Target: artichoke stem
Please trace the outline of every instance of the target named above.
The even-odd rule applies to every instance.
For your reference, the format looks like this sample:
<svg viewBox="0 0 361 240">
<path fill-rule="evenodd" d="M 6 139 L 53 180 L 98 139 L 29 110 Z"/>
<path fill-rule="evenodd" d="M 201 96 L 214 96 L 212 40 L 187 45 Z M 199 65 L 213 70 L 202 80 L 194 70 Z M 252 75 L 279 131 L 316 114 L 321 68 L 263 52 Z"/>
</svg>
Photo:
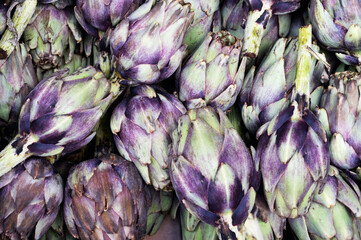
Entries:
<svg viewBox="0 0 361 240">
<path fill-rule="evenodd" d="M 252 11 L 249 13 L 245 29 L 244 37 L 243 50 L 242 48 L 243 55 L 252 58 L 256 58 L 258 54 L 262 38 L 269 19 L 271 15 L 270 11 L 263 8 L 260 10 L 256 10 Z"/>
<path fill-rule="evenodd" d="M 296 93 L 296 98 L 298 98 L 297 95 L 306 101 L 306 103 L 309 103 L 310 92 L 309 88 L 309 84 L 311 79 L 314 66 L 314 59 L 312 59 L 312 55 L 308 49 L 311 47 L 312 41 L 312 28 L 310 24 L 299 29 L 298 52 L 295 83 Z"/>
<path fill-rule="evenodd" d="M 25 29 L 33 15 L 35 11 L 37 3 L 37 0 L 24 0 L 24 2 L 17 5 L 15 12 L 12 18 L 13 25 L 17 36 L 15 36 L 12 30 L 8 27 L 2 37 L 0 41 L 0 59 L 6 59 L 12 52 L 17 44 Z"/>
<path fill-rule="evenodd" d="M 22 139 L 18 134 L 0 153 L 0 177 L 4 175 L 5 174 L 32 155 L 27 149 L 27 145 L 28 146 L 34 142 L 29 139 L 29 138 Z M 14 147 L 15 143 L 17 146 L 21 145 L 21 147 Z"/>
</svg>

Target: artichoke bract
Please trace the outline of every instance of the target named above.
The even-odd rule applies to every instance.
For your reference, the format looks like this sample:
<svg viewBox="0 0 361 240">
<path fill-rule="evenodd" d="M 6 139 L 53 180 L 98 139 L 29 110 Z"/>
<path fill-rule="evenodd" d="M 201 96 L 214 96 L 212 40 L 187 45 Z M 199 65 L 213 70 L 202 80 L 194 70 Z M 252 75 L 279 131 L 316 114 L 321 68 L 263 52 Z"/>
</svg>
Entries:
<svg viewBox="0 0 361 240">
<path fill-rule="evenodd" d="M 98 30 L 105 32 L 109 27 L 115 26 L 123 18 L 131 13 L 138 8 L 142 1 L 143 0 L 113 0 L 109 1 L 99 0 L 76 0 L 75 15 L 78 21 L 88 34 L 90 34 L 94 37 L 98 37 Z"/>
<path fill-rule="evenodd" d="M 180 206 L 180 217 L 181 227 L 182 239 L 185 240 L 217 240 L 218 238 L 217 233 L 217 229 L 213 226 L 201 221 L 201 220 L 196 217 L 189 212 L 181 203 Z"/>
<path fill-rule="evenodd" d="M 213 17 L 215 12 L 219 9 L 220 0 L 182 0 L 186 3 L 191 3 L 191 9 L 194 13 L 194 18 L 185 35 L 183 43 L 187 45 L 187 53 L 191 53 L 200 45 L 203 40 L 207 35 L 207 33 L 211 30 Z"/>
<path fill-rule="evenodd" d="M 30 93 L 27 97 L 20 113 L 19 120 L 19 129 L 18 134 L 0 154 L 0 176 L 4 174 L 28 157 L 33 156 L 51 156 L 74 151 L 86 145 L 94 137 L 95 133 L 94 129 L 98 121 L 116 94 L 117 89 L 111 89 L 112 86 L 109 80 L 104 77 L 103 73 L 90 66 L 81 69 L 74 73 L 66 76 L 66 71 L 60 71 L 49 77 L 41 81 Z"/>
<path fill-rule="evenodd" d="M 1 3 L 0 4 L 0 36 L 2 35 L 6 28 L 6 20 L 8 7 L 5 4 Z"/>
<path fill-rule="evenodd" d="M 16 122 L 22 105 L 25 99 L 28 94 L 36 85 L 38 81 L 30 55 L 27 52 L 24 44 L 18 44 L 13 51 L 9 56 L 2 64 L 0 62 L 0 125 L 2 121 L 6 123 L 12 122 Z"/>
<path fill-rule="evenodd" d="M 179 66 L 182 60 L 186 50 L 186 45 L 183 44 L 183 38 L 193 18 L 194 13 L 190 11 L 190 4 L 185 4 L 179 0 L 167 0 L 158 2 L 151 9 L 151 0 L 140 6 L 138 10 L 134 12 L 129 16 L 118 24 L 112 33 L 110 39 L 110 44 L 113 54 L 118 58 L 117 63 L 117 70 L 124 79 L 123 83 L 130 84 L 151 84 L 159 82 L 171 76 Z"/>
<path fill-rule="evenodd" d="M 338 72 L 330 76 L 330 85 L 324 92 L 321 99 L 320 108 L 318 111 L 318 116 L 325 128 L 330 139 L 329 146 L 331 163 L 336 166 L 343 169 L 351 169 L 360 166 L 361 162 L 361 138 L 358 132 L 359 132 L 361 124 L 360 96 L 361 92 L 361 77 L 358 73 L 346 71 L 344 72 Z"/>
<path fill-rule="evenodd" d="M 151 203 L 147 211 L 147 220 L 146 235 L 151 235 L 149 236 L 156 234 L 159 229 L 161 226 L 166 215 L 170 210 L 172 206 L 173 200 L 174 195 L 173 192 L 159 191 L 154 190 L 154 188 L 150 187 L 149 190 L 150 191 Z"/>
<path fill-rule="evenodd" d="M 0 235 L 1 239 L 27 239 L 34 232 L 34 239 L 38 240 L 43 236 L 53 223 L 58 213 L 60 205 L 63 200 L 63 183 L 60 175 L 55 173 L 53 167 L 47 160 L 40 158 L 30 158 L 22 164 L 18 166 L 0 178 Z"/>
<path fill-rule="evenodd" d="M 336 55 L 343 63 L 350 65 L 354 65 L 358 66 L 358 71 L 361 63 L 361 44 L 360 46 L 361 36 L 359 33 L 361 30 L 361 16 L 359 13 L 361 10 L 361 1 L 343 1 L 337 0 L 333 1 L 327 0 L 311 0 L 308 11 L 310 20 L 314 28 L 314 34 L 320 42 L 330 50 L 337 52 Z"/>
<path fill-rule="evenodd" d="M 65 9 L 57 9 L 53 4 L 38 4 L 34 14 L 24 32 L 23 38 L 33 58 L 35 64 L 45 70 L 58 67 L 64 57 L 66 64 L 72 59 L 76 46 L 76 44 L 82 40 L 81 35 L 80 27 L 75 19 L 73 11 L 70 7 Z"/>
<path fill-rule="evenodd" d="M 251 134 L 255 135 L 260 126 L 271 120 L 274 117 L 283 109 L 288 106 L 290 97 L 296 76 L 296 70 L 298 55 L 297 51 L 298 39 L 292 39 L 280 38 L 274 45 L 268 54 L 263 60 L 257 69 L 253 66 L 248 72 L 245 78 L 240 94 L 239 104 L 242 111 L 242 118 L 247 129 Z M 316 65 L 309 70 L 312 74 L 310 86 L 311 92 L 311 108 L 314 108 L 319 102 L 323 90 L 322 83 L 322 79 L 325 68 L 324 64 L 319 60 Z M 313 46 L 315 50 L 317 46 Z"/>
<path fill-rule="evenodd" d="M 356 183 L 346 176 L 342 177 L 340 172 L 335 168 L 331 166 L 322 192 L 315 195 L 309 211 L 306 215 L 299 218 L 288 220 L 292 229 L 299 239 L 361 239 L 361 195 L 360 190 Z"/>
<path fill-rule="evenodd" d="M 257 193 L 256 201 L 254 207 L 252 211 L 249 215 L 244 225 L 241 229 L 242 234 L 245 238 L 244 239 L 266 240 L 283 239 L 283 231 L 286 226 L 286 219 L 279 216 L 274 212 L 270 212 L 266 202 L 264 201 L 263 196 L 259 193 Z"/>
<path fill-rule="evenodd" d="M 114 154 L 110 154 L 97 159 L 93 159 L 82 162 L 71 169 L 66 183 L 64 205 L 64 218 L 69 231 L 75 238 L 86 239 L 141 239 L 145 234 L 146 228 L 149 193 L 136 168 L 132 163 Z"/>
<path fill-rule="evenodd" d="M 171 142 L 171 133 L 177 126 L 177 119 L 187 111 L 182 104 L 175 96 L 168 93 L 159 87 L 145 85 L 141 85 L 132 89 L 133 95 L 125 99 L 114 109 L 111 119 L 111 128 L 116 146 L 121 156 L 135 164 L 146 183 L 151 184 L 157 189 L 162 189 L 169 190 L 170 186 L 170 180 L 168 170 L 168 161 L 169 153 L 168 146 Z"/>
<path fill-rule="evenodd" d="M 254 189 L 251 185 L 251 180 L 254 173 L 254 164 L 250 153 L 243 141 L 226 116 L 220 109 L 216 110 L 210 107 L 205 107 L 190 110 L 178 119 L 178 128 L 173 132 L 172 137 L 170 164 L 170 174 L 172 183 L 178 198 L 182 204 L 184 204 L 188 211 L 204 222 L 218 228 L 220 234 L 235 238 L 239 234 L 238 226 L 243 224 L 253 207 L 256 193 Z"/>
<path fill-rule="evenodd" d="M 312 71 L 310 71 L 315 63 L 312 59 L 312 55 L 307 49 L 311 46 L 312 32 L 311 24 L 300 29 L 299 37 L 297 69 L 295 83 L 295 89 L 291 101 L 291 105 L 283 110 L 267 124 L 263 125 L 259 130 L 257 134 L 259 138 L 256 155 L 256 163 L 259 163 L 263 179 L 263 184 L 265 196 L 269 207 L 272 212 L 276 211 L 280 217 L 294 218 L 305 215 L 308 211 L 314 194 L 317 189 L 324 184 L 325 179 L 327 175 L 330 162 L 326 132 L 323 128 L 321 123 L 309 108 L 309 84 L 312 77 Z"/>
<path fill-rule="evenodd" d="M 241 45 L 241 41 L 226 31 L 222 31 L 217 33 L 209 33 L 205 39 L 195 52 L 191 55 L 189 59 L 182 68 L 181 72 L 177 78 L 178 84 L 179 99 L 184 102 L 188 109 L 200 107 L 207 105 L 220 108 L 224 111 L 228 109 L 234 104 L 241 89 L 245 72 L 246 58 L 240 61 Z"/>
</svg>

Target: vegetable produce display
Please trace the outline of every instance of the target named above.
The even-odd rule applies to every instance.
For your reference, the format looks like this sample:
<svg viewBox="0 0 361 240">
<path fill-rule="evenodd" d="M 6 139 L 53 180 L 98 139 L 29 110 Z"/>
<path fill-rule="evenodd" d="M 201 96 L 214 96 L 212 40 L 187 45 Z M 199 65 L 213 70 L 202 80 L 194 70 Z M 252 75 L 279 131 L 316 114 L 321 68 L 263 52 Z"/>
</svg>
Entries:
<svg viewBox="0 0 361 240">
<path fill-rule="evenodd" d="M 2 0 L 0 4 L 0 240 L 173 240 L 361 240 L 361 0 L 84 0 Z"/>
</svg>

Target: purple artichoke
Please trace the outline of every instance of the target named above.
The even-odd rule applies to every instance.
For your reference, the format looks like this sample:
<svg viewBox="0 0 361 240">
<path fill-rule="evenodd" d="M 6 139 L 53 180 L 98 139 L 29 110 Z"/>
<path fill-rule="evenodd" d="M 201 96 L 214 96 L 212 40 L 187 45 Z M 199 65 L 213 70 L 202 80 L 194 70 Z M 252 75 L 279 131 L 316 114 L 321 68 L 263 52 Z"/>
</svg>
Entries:
<svg viewBox="0 0 361 240">
<path fill-rule="evenodd" d="M 250 153 L 243 141 L 226 116 L 220 109 L 216 110 L 210 107 L 204 107 L 190 110 L 178 120 L 178 127 L 173 133 L 172 138 L 173 142 L 171 146 L 172 155 L 170 159 L 170 174 L 172 183 L 179 200 L 184 204 L 188 211 L 204 222 L 218 228 L 222 234 L 233 237 L 238 236 L 239 232 L 238 227 L 243 224 L 253 207 L 255 199 L 255 191 L 251 184 L 251 180 L 254 173 L 254 164 Z"/>
<path fill-rule="evenodd" d="M 111 82 L 104 77 L 103 73 L 92 67 L 83 68 L 72 74 L 65 76 L 65 71 L 60 71 L 40 82 L 27 97 L 21 111 L 19 118 L 19 130 L 18 134 L 0 154 L 0 176 L 6 173 L 12 168 L 30 156 L 49 156 L 68 153 L 76 150 L 89 143 L 95 134 L 94 129 L 101 116 L 111 102 L 117 89 L 111 89 Z"/>
<path fill-rule="evenodd" d="M 138 8 L 143 1 L 141 0 L 112 0 L 108 1 L 100 0 L 76 0 L 75 15 L 78 21 L 88 34 L 90 34 L 94 37 L 98 37 L 98 30 L 105 32 L 109 28 L 115 26 L 121 20 L 128 15 Z"/>
<path fill-rule="evenodd" d="M 60 175 L 55 173 L 53 167 L 47 160 L 40 158 L 30 158 L 0 178 L 0 235 L 1 239 L 28 239 L 29 235 L 34 231 L 34 239 L 38 240 L 43 236 L 53 223 L 58 213 L 63 197 L 63 183 Z"/>
<path fill-rule="evenodd" d="M 188 109 L 200 107 L 207 105 L 220 108 L 224 111 L 228 109 L 234 104 L 242 86 L 245 70 L 246 62 L 244 58 L 240 63 L 241 44 L 240 40 L 224 30 L 217 33 L 209 33 L 203 42 L 195 52 L 190 57 L 183 67 L 178 77 L 178 85 L 179 99 L 184 102 Z"/>
<path fill-rule="evenodd" d="M 331 163 L 339 168 L 350 169 L 360 166 L 361 162 L 361 138 L 358 132 L 361 126 L 361 115 L 360 104 L 361 92 L 360 88 L 361 84 L 361 78 L 358 73 L 346 71 L 347 72 L 339 72 L 331 75 L 330 82 L 330 86 L 324 92 L 321 99 L 320 108 L 318 111 L 319 118 L 324 126 L 330 139 L 330 155 Z"/>
<path fill-rule="evenodd" d="M 159 82 L 167 78 L 173 74 L 179 66 L 186 51 L 186 47 L 183 43 L 184 36 L 193 18 L 194 13 L 190 11 L 190 4 L 185 4 L 179 0 L 165 0 L 157 3 L 151 9 L 151 0 L 141 6 L 139 11 L 136 11 L 118 24 L 112 33 L 110 40 L 110 44 L 114 55 L 118 58 L 117 65 L 118 72 L 124 79 L 124 83 L 131 84 L 141 84 L 139 83 L 151 84 Z"/>
<path fill-rule="evenodd" d="M 151 184 L 157 189 L 169 189 L 170 185 L 170 180 L 168 170 L 168 161 L 169 153 L 168 146 L 171 142 L 171 133 L 177 126 L 177 119 L 187 111 L 180 101 L 174 96 L 155 86 L 139 85 L 132 90 L 132 96 L 125 99 L 115 108 L 111 120 L 111 128 L 113 133 L 116 146 L 121 156 L 135 164 L 146 183 Z"/>
<path fill-rule="evenodd" d="M 327 136 L 321 124 L 313 113 L 307 109 L 302 109 L 302 105 L 296 102 L 282 111 L 270 122 L 267 128 L 260 129 L 259 133 L 260 137 L 257 149 L 256 162 L 260 162 L 260 167 L 263 179 L 264 190 L 266 199 L 271 211 L 276 211 L 278 215 L 289 218 L 293 218 L 304 215 L 308 212 L 309 206 L 316 189 L 322 184 L 327 174 L 330 159 L 329 158 Z"/>
<path fill-rule="evenodd" d="M 86 239 L 139 239 L 144 236 L 146 232 L 147 210 L 149 206 L 149 193 L 138 172 L 133 164 L 114 154 L 110 154 L 97 159 L 93 159 L 82 162 L 71 169 L 68 178 L 65 191 L 64 208 L 64 218 L 69 231 L 75 238 Z"/>
</svg>

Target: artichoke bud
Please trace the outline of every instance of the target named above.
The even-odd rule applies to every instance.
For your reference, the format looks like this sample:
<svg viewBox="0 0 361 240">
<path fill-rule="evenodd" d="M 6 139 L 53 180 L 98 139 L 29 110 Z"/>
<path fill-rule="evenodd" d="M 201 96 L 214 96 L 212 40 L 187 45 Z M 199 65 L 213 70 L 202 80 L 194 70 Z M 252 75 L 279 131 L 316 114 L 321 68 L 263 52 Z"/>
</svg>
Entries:
<svg viewBox="0 0 361 240">
<path fill-rule="evenodd" d="M 173 133 L 172 138 L 170 166 L 170 174 L 173 186 L 179 199 L 188 211 L 204 222 L 218 228 L 221 234 L 230 235 L 238 234 L 237 227 L 243 224 L 253 207 L 255 198 L 255 192 L 251 184 L 251 179 L 254 173 L 254 165 L 251 154 L 244 143 L 223 112 L 219 109 L 215 110 L 209 107 L 192 109 L 178 119 L 178 127 Z"/>
<path fill-rule="evenodd" d="M 27 239 L 34 232 L 33 239 L 38 240 L 43 236 L 53 223 L 57 217 L 60 206 L 63 200 L 63 183 L 60 175 L 55 173 L 53 167 L 47 160 L 40 158 L 30 158 L 22 164 L 11 170 L 0 178 L 0 196 L 2 200 L 0 202 L 0 235 L 1 239 Z"/>
<path fill-rule="evenodd" d="M 226 31 L 222 31 L 217 33 L 209 33 L 205 39 L 195 52 L 191 55 L 189 59 L 183 67 L 178 77 L 178 88 L 180 100 L 184 102 L 188 109 L 200 107 L 208 105 L 220 108 L 224 111 L 230 108 L 234 103 L 242 87 L 245 70 L 246 59 L 239 60 L 241 51 L 241 41 Z"/>
</svg>

